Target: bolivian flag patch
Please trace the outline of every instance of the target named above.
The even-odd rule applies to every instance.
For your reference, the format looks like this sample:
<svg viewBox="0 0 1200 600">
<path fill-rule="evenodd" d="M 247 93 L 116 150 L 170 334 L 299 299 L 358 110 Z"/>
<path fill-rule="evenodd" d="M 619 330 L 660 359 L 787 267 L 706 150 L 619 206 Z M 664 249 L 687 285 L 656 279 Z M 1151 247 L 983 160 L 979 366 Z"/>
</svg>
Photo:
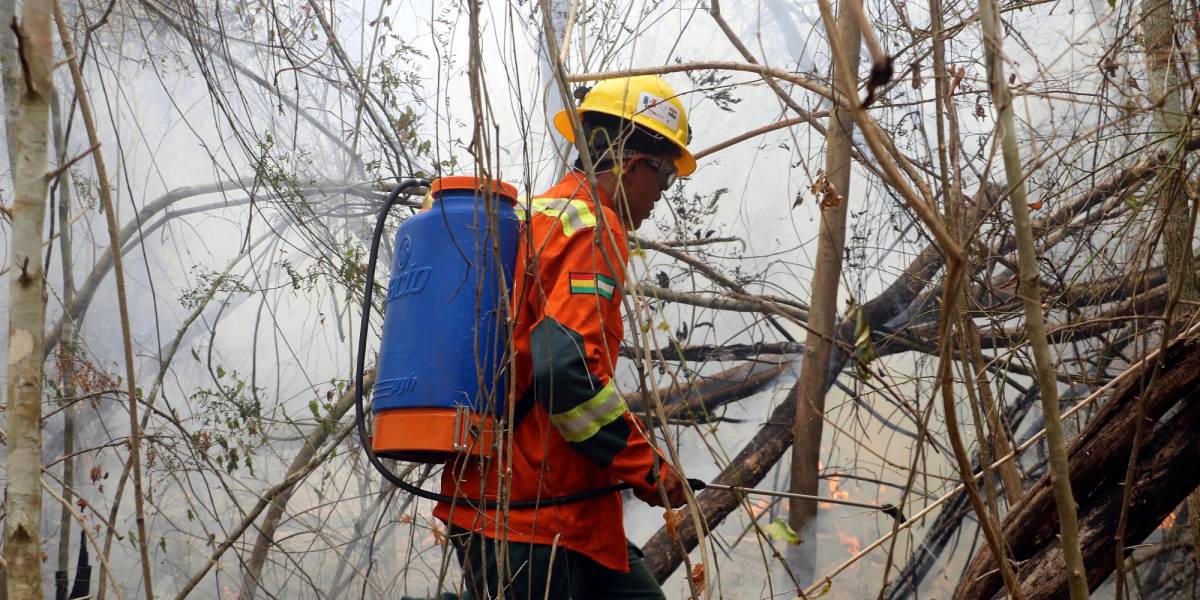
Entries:
<svg viewBox="0 0 1200 600">
<path fill-rule="evenodd" d="M 615 289 L 616 283 L 613 279 L 599 273 L 583 272 L 572 272 L 569 274 L 570 290 L 570 294 L 597 294 L 608 300 L 612 300 Z"/>
</svg>

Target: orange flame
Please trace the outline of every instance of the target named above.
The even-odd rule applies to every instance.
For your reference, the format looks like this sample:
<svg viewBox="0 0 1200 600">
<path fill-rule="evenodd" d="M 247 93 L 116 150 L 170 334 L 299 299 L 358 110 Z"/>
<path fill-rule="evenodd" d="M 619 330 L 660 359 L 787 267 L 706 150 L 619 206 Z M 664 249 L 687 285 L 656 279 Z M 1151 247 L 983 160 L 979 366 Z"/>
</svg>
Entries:
<svg viewBox="0 0 1200 600">
<path fill-rule="evenodd" d="M 848 552 L 852 555 L 856 555 L 862 550 L 862 544 L 858 538 L 844 531 L 835 525 L 835 532 L 839 542 L 843 544 Z M 830 498 L 843 500 L 850 499 L 850 493 L 841 488 L 841 482 L 839 478 L 833 477 L 826 479 Z M 819 507 L 827 509 L 836 506 L 831 502 L 820 502 Z"/>
<path fill-rule="evenodd" d="M 1159 528 L 1164 529 L 1173 529 L 1175 525 L 1177 518 L 1177 514 L 1175 510 L 1165 517 L 1163 521 L 1160 523 Z"/>
<path fill-rule="evenodd" d="M 829 497 L 837 499 L 849 499 L 851 495 L 847 491 L 840 489 L 840 479 L 832 477 L 826 480 L 829 490 Z M 834 504 L 827 502 L 820 502 L 820 508 L 827 509 L 833 507 Z"/>
<path fill-rule="evenodd" d="M 750 502 L 750 512 L 752 518 L 756 519 L 770 507 L 770 503 L 768 500 L 760 498 Z"/>
<path fill-rule="evenodd" d="M 856 555 L 862 550 L 862 543 L 854 536 L 846 533 L 839 528 L 836 528 L 836 532 L 838 539 L 846 548 L 851 555 Z"/>
</svg>

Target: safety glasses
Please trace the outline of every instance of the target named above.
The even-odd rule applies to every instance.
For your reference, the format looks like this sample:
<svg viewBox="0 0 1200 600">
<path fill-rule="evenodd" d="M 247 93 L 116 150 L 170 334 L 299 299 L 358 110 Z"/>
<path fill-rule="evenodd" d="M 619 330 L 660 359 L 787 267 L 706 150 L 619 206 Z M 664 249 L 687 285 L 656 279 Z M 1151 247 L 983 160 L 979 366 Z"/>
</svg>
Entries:
<svg viewBox="0 0 1200 600">
<path fill-rule="evenodd" d="M 677 169 L 673 161 L 663 159 L 649 155 L 642 154 L 634 157 L 634 160 L 640 159 L 645 161 L 649 165 L 655 169 L 657 181 L 660 188 L 664 192 L 668 190 L 673 186 L 677 179 Z"/>
</svg>

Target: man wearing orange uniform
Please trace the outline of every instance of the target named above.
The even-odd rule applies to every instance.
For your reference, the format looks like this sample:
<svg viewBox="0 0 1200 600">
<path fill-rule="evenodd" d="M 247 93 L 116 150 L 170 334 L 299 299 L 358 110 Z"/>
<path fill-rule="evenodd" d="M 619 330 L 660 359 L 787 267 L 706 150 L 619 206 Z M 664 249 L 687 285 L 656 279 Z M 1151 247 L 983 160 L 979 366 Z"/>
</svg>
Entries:
<svg viewBox="0 0 1200 600">
<path fill-rule="evenodd" d="M 663 598 L 662 591 L 624 534 L 621 495 L 615 491 L 572 502 L 501 511 L 481 508 L 470 501 L 497 498 L 501 485 L 508 485 L 507 498 L 513 501 L 556 498 L 627 483 L 636 497 L 652 505 L 678 507 L 686 502 L 681 478 L 651 445 L 641 421 L 629 411 L 614 384 L 614 371 L 624 330 L 620 306 L 628 254 L 626 231 L 639 226 L 677 175 L 689 175 L 696 163 L 686 146 L 690 136 L 686 112 L 673 90 L 658 76 L 605 80 L 589 90 L 578 108 L 598 183 L 593 194 L 579 163 L 561 181 L 523 207 L 526 212 L 513 282 L 515 399 L 511 458 L 451 460 L 443 470 L 442 493 L 462 500 L 438 505 L 434 515 L 451 526 L 451 537 L 464 570 L 464 597 L 529 599 L 556 598 Z M 565 111 L 555 117 L 555 128 L 572 142 L 575 136 Z"/>
</svg>

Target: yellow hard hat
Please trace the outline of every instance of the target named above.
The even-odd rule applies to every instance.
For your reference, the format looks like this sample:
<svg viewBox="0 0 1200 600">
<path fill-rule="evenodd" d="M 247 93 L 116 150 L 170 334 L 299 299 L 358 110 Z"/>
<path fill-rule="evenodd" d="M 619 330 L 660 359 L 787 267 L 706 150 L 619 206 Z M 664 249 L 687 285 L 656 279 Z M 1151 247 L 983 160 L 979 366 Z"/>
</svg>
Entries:
<svg viewBox="0 0 1200 600">
<path fill-rule="evenodd" d="M 587 93 L 577 110 L 582 115 L 589 112 L 603 113 L 631 121 L 650 131 L 666 138 L 679 150 L 679 155 L 674 161 L 679 176 L 688 176 L 696 170 L 696 160 L 687 148 L 690 137 L 687 112 L 673 89 L 663 78 L 653 75 L 645 75 L 625 78 L 610 79 L 601 81 Z M 555 129 L 569 141 L 574 142 L 575 138 L 567 110 L 562 110 L 554 116 Z"/>
</svg>

